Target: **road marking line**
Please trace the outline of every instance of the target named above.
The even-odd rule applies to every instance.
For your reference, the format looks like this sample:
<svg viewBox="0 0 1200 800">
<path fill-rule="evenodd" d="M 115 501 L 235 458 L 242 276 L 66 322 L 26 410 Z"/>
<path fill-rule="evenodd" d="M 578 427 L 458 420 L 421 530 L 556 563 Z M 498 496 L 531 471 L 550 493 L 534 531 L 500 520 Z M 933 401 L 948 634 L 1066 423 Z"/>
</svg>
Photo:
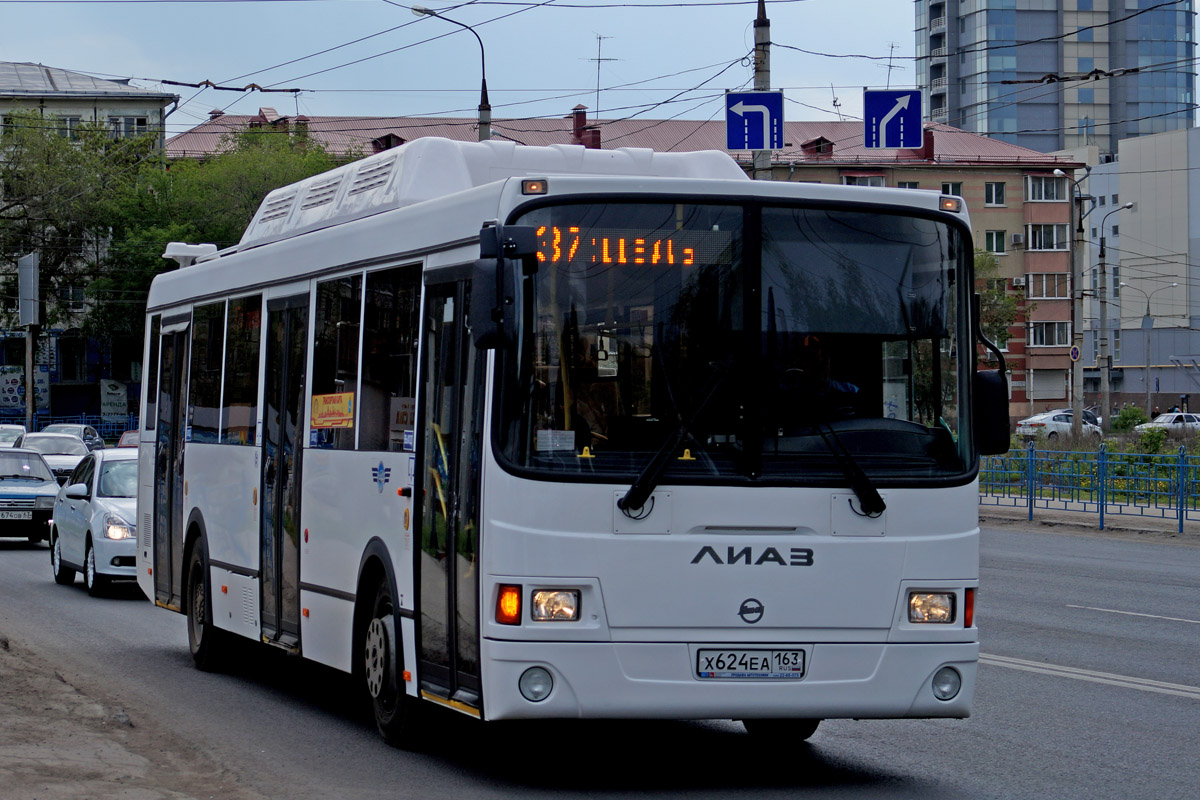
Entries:
<svg viewBox="0 0 1200 800">
<path fill-rule="evenodd" d="M 1087 610 L 1126 615 L 1144 617 L 1169 621 L 1176 621 L 1193 624 L 1200 624 L 1200 620 L 1196 620 L 1183 618 L 1178 618 L 1156 615 L 1102 608 L 1068 604 L 1066 607 Z"/>
<path fill-rule="evenodd" d="M 1041 674 L 1063 677 L 1114 686 L 1190 698 L 1200 700 L 1200 687 L 1176 684 L 1083 669 L 1062 666 L 1002 656 L 981 654 L 978 661 L 982 664 L 1004 667 Z"/>
</svg>

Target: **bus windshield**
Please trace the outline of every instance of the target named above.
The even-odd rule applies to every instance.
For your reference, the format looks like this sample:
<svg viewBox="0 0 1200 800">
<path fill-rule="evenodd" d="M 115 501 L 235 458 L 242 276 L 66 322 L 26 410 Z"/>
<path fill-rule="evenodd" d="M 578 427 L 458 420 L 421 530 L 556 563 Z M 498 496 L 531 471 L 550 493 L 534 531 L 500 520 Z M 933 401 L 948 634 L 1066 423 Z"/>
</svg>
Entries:
<svg viewBox="0 0 1200 800">
<path fill-rule="evenodd" d="M 847 458 L 880 484 L 909 485 L 925 480 L 964 480 L 974 463 L 964 403 L 974 352 L 963 320 L 970 281 L 970 244 L 958 228 L 934 219 L 871 207 L 594 202 L 540 207 L 516 220 L 539 233 L 538 270 L 527 283 L 521 347 L 500 355 L 499 449 L 502 460 L 517 470 L 612 480 L 635 475 L 663 448 L 672 449 L 663 478 L 676 482 L 767 482 L 791 485 L 843 484 Z M 957 353 L 970 356 L 960 369 Z"/>
</svg>

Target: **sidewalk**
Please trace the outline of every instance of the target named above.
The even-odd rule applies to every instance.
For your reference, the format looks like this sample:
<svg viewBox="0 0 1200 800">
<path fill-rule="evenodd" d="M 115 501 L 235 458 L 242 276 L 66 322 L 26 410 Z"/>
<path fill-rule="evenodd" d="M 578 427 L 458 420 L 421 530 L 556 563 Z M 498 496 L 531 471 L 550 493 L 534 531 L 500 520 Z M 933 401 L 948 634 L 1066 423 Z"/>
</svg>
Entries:
<svg viewBox="0 0 1200 800">
<path fill-rule="evenodd" d="M 979 505 L 980 525 L 997 525 L 1010 528 L 1022 528 L 1030 530 L 1053 530 L 1070 533 L 1098 533 L 1129 538 L 1148 538 L 1173 541 L 1200 546 L 1200 522 L 1185 520 L 1182 535 L 1178 530 L 1178 520 L 1174 518 L 1110 514 L 1105 515 L 1103 532 L 1099 526 L 1099 514 L 1095 512 L 1078 512 L 1035 508 L 1030 522 L 1028 508 L 1023 505 L 1018 507 L 987 505 Z"/>
</svg>

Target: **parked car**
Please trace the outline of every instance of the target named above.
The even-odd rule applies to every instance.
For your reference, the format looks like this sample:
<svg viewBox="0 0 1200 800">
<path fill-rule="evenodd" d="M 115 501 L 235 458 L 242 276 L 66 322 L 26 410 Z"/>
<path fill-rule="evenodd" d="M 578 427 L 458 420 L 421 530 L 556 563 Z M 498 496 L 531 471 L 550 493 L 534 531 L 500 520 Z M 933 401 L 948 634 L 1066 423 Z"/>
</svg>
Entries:
<svg viewBox="0 0 1200 800">
<path fill-rule="evenodd" d="M 1060 436 L 1066 437 L 1071 435 L 1073 415 L 1072 411 L 1052 410 L 1029 417 L 1018 422 L 1016 428 L 1016 434 L 1029 441 L 1041 435 L 1052 441 Z M 1084 436 L 1093 437 L 1098 441 L 1103 438 L 1103 432 L 1099 426 L 1088 421 L 1085 414 L 1082 423 L 1081 432 Z"/>
<path fill-rule="evenodd" d="M 64 484 L 77 465 L 89 452 L 87 447 L 79 437 L 63 433 L 27 433 L 20 436 L 13 447 L 22 447 L 40 452 L 60 484 Z"/>
<path fill-rule="evenodd" d="M 81 460 L 55 498 L 50 533 L 52 574 L 56 583 L 66 585 L 73 583 L 76 573 L 82 571 L 89 594 L 95 595 L 102 592 L 112 580 L 136 580 L 136 531 L 137 451 L 113 449 L 90 453 Z"/>
<path fill-rule="evenodd" d="M 1086 422 L 1099 427 L 1102 423 L 1101 418 L 1097 416 L 1092 408 L 1084 408 L 1082 411 L 1082 419 Z M 1050 412 L 1057 413 L 1064 413 L 1069 415 L 1073 415 L 1073 409 L 1069 408 L 1051 409 Z"/>
<path fill-rule="evenodd" d="M 1165 430 L 1169 436 L 1180 437 L 1200 433 L 1200 415 L 1188 413 L 1174 412 L 1160 414 L 1150 421 L 1135 426 L 1134 431 L 1138 433 L 1155 429 Z"/>
<path fill-rule="evenodd" d="M 139 431 L 135 430 L 128 431 L 125 431 L 121 436 L 116 446 L 120 448 L 131 447 L 138 447 L 139 443 Z"/>
<path fill-rule="evenodd" d="M 0 537 L 22 537 L 31 542 L 36 542 L 49 538 L 49 523 L 58 486 L 53 474 L 41 454 L 31 450 L 15 448 L 0 449 Z"/>
<path fill-rule="evenodd" d="M 14 424 L 0 424 L 0 447 L 12 447 L 17 438 L 26 432 L 24 425 Z"/>
<path fill-rule="evenodd" d="M 41 433 L 59 433 L 73 435 L 81 439 L 90 450 L 102 449 L 106 446 L 103 439 L 93 426 L 81 424 L 55 423 L 44 427 Z"/>
</svg>

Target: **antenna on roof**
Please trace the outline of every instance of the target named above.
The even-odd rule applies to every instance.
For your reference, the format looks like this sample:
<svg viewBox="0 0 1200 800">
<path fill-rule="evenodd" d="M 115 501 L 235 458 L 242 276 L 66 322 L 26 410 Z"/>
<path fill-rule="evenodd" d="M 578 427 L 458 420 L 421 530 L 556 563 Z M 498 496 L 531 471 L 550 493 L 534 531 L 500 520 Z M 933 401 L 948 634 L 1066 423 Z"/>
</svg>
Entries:
<svg viewBox="0 0 1200 800">
<path fill-rule="evenodd" d="M 601 58 L 601 51 L 602 41 L 613 37 L 609 36 L 605 36 L 596 33 L 597 47 L 597 57 L 589 60 L 597 62 L 597 76 L 596 91 L 595 114 L 596 121 L 599 121 L 600 105 L 601 68 L 602 62 L 615 61 L 620 60 L 615 58 Z"/>
<path fill-rule="evenodd" d="M 839 118 L 839 121 L 844 121 L 842 113 L 840 109 L 840 103 L 833 85 L 831 81 L 830 89 L 833 96 L 832 105 Z"/>
</svg>

